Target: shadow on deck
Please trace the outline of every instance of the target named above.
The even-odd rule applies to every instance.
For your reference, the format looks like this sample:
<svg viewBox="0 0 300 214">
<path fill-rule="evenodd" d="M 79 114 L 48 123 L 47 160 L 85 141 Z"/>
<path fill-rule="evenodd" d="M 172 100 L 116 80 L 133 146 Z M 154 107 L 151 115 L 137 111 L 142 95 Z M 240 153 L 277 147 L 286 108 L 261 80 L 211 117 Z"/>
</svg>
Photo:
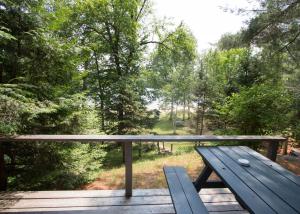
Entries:
<svg viewBox="0 0 300 214">
<path fill-rule="evenodd" d="M 119 214 L 128 213 L 132 214 L 141 213 L 175 213 L 169 193 L 168 189 L 135 189 L 131 198 L 124 197 L 124 190 L 88 190 L 66 191 L 48 191 L 26 192 L 10 192 L 0 193 L 0 213 L 66 213 L 84 214 L 91 213 Z M 211 214 L 243 214 L 248 212 L 243 209 L 236 200 L 234 196 L 229 189 L 202 189 L 199 194 L 206 207 Z"/>
</svg>

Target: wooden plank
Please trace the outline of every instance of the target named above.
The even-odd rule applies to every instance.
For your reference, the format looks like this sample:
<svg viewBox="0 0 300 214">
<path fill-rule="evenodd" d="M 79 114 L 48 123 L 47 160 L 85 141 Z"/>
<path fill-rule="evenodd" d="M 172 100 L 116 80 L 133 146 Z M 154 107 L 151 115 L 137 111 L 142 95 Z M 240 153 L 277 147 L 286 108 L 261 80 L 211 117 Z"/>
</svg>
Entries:
<svg viewBox="0 0 300 214">
<path fill-rule="evenodd" d="M 300 200 L 299 195 L 300 191 L 300 187 L 292 182 L 288 179 L 265 165 L 265 164 L 253 157 L 248 153 L 237 147 L 234 147 L 231 149 L 224 147 L 219 147 L 224 151 L 234 160 L 236 161 L 240 158 L 245 158 L 249 160 L 251 165 L 250 167 L 243 167 L 247 172 L 261 182 L 265 186 L 270 189 L 273 193 L 272 202 L 274 203 L 270 204 L 272 207 L 279 206 L 279 202 L 274 200 L 280 197 L 280 201 L 281 200 L 288 204 L 300 213 Z M 281 205 L 282 208 L 285 208 L 287 213 L 293 213 L 287 209 L 286 206 Z"/>
<path fill-rule="evenodd" d="M 220 211 L 222 212 L 210 212 L 210 214 L 249 214 L 249 212 L 247 211 L 230 211 L 226 212 Z"/>
<path fill-rule="evenodd" d="M 208 147 L 200 147 L 196 149 L 200 154 L 214 170 L 218 175 L 231 190 L 231 191 L 235 193 L 236 197 L 242 202 L 245 207 L 255 213 L 275 213 L 275 211 L 270 207 L 253 191 L 238 177 L 214 154 L 210 151 Z"/>
<path fill-rule="evenodd" d="M 98 213 L 113 214 L 128 214 L 126 213 L 138 214 L 142 213 L 145 214 L 152 213 L 154 214 L 159 213 L 164 214 L 171 213 L 175 213 L 173 205 L 152 205 L 130 206 L 96 207 L 81 207 L 59 208 L 43 208 L 21 209 L 23 210 L 17 209 L 13 209 L 5 210 L 4 213 L 21 212 L 25 212 L 28 214 L 40 214 L 44 212 L 51 212 L 51 214 L 65 213 L 84 214 L 94 214 Z M 237 204 L 236 205 L 230 204 L 225 204 L 223 205 L 219 203 L 212 204 L 206 204 L 210 214 L 212 213 L 225 214 L 223 213 L 232 214 L 243 214 L 248 212 L 244 210 Z"/>
<path fill-rule="evenodd" d="M 231 193 L 231 194 L 212 195 L 200 195 L 201 198 L 204 203 L 208 203 L 221 202 L 235 202 L 236 200 L 235 196 Z"/>
<path fill-rule="evenodd" d="M 201 195 L 215 195 L 224 194 L 228 194 L 232 192 L 227 188 L 216 188 L 214 189 L 201 189 L 199 193 Z"/>
<path fill-rule="evenodd" d="M 235 147 L 218 147 L 211 150 L 221 161 L 245 183 L 267 204 L 278 213 L 298 213 L 271 190 L 262 182 L 259 181 L 256 177 L 249 173 L 249 169 L 253 169 L 252 165 L 249 167 L 244 167 L 238 164 L 238 159 L 241 158 L 234 153 L 233 148 Z"/>
<path fill-rule="evenodd" d="M 0 200 L 3 199 L 21 199 L 19 198 L 28 199 L 39 199 L 37 198 L 44 199 L 42 198 L 49 199 L 54 198 L 58 199 L 65 198 L 81 198 L 88 197 L 86 198 L 98 197 L 102 198 L 103 197 L 123 197 L 124 195 L 124 190 L 66 190 L 62 191 L 36 191 L 14 192 L 0 192 Z M 169 192 L 168 189 L 134 189 L 133 192 L 132 196 L 134 197 L 141 196 L 169 196 Z M 215 190 L 217 194 L 217 192 L 219 191 Z M 227 190 L 222 190 L 225 191 Z"/>
<path fill-rule="evenodd" d="M 0 200 L 0 207 L 5 208 L 15 208 L 13 209 L 22 208 L 43 208 L 50 207 L 48 208 L 69 207 L 74 207 L 78 206 L 87 207 L 112 206 L 133 205 L 168 204 L 172 204 L 170 196 L 149 196 L 147 197 L 132 197 L 128 198 L 124 197 L 106 198 L 65 198 L 60 200 L 54 199 L 33 199 L 11 200 Z"/>
<path fill-rule="evenodd" d="M 63 213 L 70 214 L 68 213 L 81 214 L 135 214 L 142 214 L 140 213 L 147 214 L 168 214 L 170 213 L 175 214 L 175 211 L 172 204 L 167 204 L 169 205 L 151 205 L 129 206 L 114 206 L 92 207 L 76 207 L 54 208 L 38 208 L 12 209 L 8 209 L 0 211 L 0 212 L 7 213 L 23 212 L 27 214 L 31 214 L 36 213 L 36 214 L 47 213 L 51 212 L 51 214 L 59 214 Z"/>
<path fill-rule="evenodd" d="M 64 200 L 69 198 L 74 200 L 78 199 L 76 206 L 66 207 L 40 207 L 14 208 L 1 210 L 6 213 L 13 212 L 40 213 L 45 212 L 61 213 L 62 212 L 79 214 L 88 213 L 103 213 L 107 214 L 114 213 L 118 214 L 121 213 L 175 213 L 168 189 L 134 189 L 132 198 L 141 198 L 134 201 L 139 203 L 132 204 L 132 201 L 120 203 L 116 203 L 112 206 L 83 206 L 80 202 L 81 198 L 86 198 L 86 200 L 93 198 L 98 198 L 97 200 L 107 201 L 108 200 L 114 200 L 119 198 L 124 199 L 124 190 L 86 190 L 64 191 L 45 191 L 29 192 L 3 193 L 2 197 L 14 198 L 16 200 L 5 200 L 12 202 L 12 205 L 18 202 L 17 198 L 22 200 L 31 201 L 31 203 L 39 204 L 39 199 L 53 199 L 53 204 L 56 201 L 62 201 L 57 204 L 62 204 Z M 211 212 L 221 211 L 226 212 L 230 210 L 234 212 L 238 210 L 243 210 L 241 206 L 236 202 L 235 198 L 228 188 L 222 188 L 220 189 L 202 189 L 199 194 L 203 201 L 207 209 Z M 169 199 L 169 203 L 165 204 L 160 204 L 166 202 L 159 199 L 157 201 L 155 196 L 163 196 Z M 142 205 L 146 202 L 142 198 L 150 198 L 155 199 L 151 205 Z M 125 197 L 124 201 L 128 201 Z"/>
<path fill-rule="evenodd" d="M 104 197 L 67 197 L 63 198 L 59 196 L 55 198 L 46 198 L 48 197 L 42 198 L 16 198 L 10 199 L 12 198 L 2 199 L 0 201 L 0 205 L 5 205 L 7 202 L 6 207 L 9 207 L 9 204 L 15 204 L 23 200 L 30 202 L 31 201 L 35 203 L 39 204 L 39 200 L 40 201 L 46 200 L 55 202 L 56 201 L 62 201 L 67 200 L 72 202 L 77 200 L 78 198 L 78 201 L 93 201 L 94 199 L 104 203 L 102 206 L 108 205 L 112 205 L 110 204 L 104 204 L 107 202 L 108 203 L 112 202 L 119 201 L 120 205 L 126 200 L 122 199 L 124 198 L 124 191 L 122 191 L 122 196 Z M 224 194 L 216 195 L 212 194 L 208 195 L 200 195 L 201 198 L 204 203 L 225 202 L 235 202 L 236 200 L 234 195 L 230 193 L 231 194 Z M 137 202 L 145 203 L 137 198 L 149 198 L 146 200 L 150 200 L 157 197 L 158 198 L 163 198 L 163 201 L 159 202 L 161 201 L 154 200 L 154 203 L 171 203 L 171 200 L 170 195 L 164 196 L 151 196 L 147 195 L 149 196 L 136 196 L 138 197 L 132 196 L 133 200 L 128 202 L 133 203 L 139 203 Z"/>
<path fill-rule="evenodd" d="M 235 201 L 236 202 L 223 202 L 209 203 L 205 203 L 205 205 L 208 211 L 210 212 L 223 211 L 221 212 L 230 211 L 244 211 L 244 210 L 240 205 L 239 203 Z"/>
<path fill-rule="evenodd" d="M 265 157 L 259 153 L 245 146 L 239 146 L 239 148 L 240 148 L 247 152 L 257 159 L 264 163 L 264 164 L 268 166 L 279 173 L 287 178 L 291 181 L 300 186 L 300 176 L 295 175 L 295 174 L 288 170 L 287 170 L 278 164 L 269 160 L 269 159 Z"/>
<path fill-rule="evenodd" d="M 180 183 L 180 181 L 178 178 L 174 169 L 170 167 L 164 167 L 164 171 L 169 189 L 173 203 L 176 213 L 180 213 L 193 214 L 193 213 L 190 206 L 185 194 Z"/>
<path fill-rule="evenodd" d="M 41 191 L 9 192 L 0 192 L 0 199 L 38 199 L 38 198 L 43 199 L 43 198 L 48 199 L 54 198 L 58 199 L 67 198 L 78 198 L 78 197 L 82 198 L 86 197 L 89 198 L 96 197 L 100 198 L 107 197 L 124 197 L 124 190 L 65 190 L 63 191 Z M 132 197 L 145 196 L 143 197 L 152 196 L 169 196 L 169 189 L 133 189 Z M 231 194 L 230 190 L 227 188 L 218 188 L 216 189 L 201 189 L 199 195 L 210 195 Z"/>
<path fill-rule="evenodd" d="M 127 142 L 124 146 L 125 151 L 124 156 L 125 154 L 125 196 L 127 197 L 131 197 L 132 195 L 132 142 L 128 143 Z"/>
<path fill-rule="evenodd" d="M 78 141 L 82 142 L 86 141 L 91 142 L 93 141 L 98 142 L 108 141 L 109 142 L 146 142 L 169 141 L 229 141 L 267 141 L 265 142 L 274 141 L 285 141 L 286 139 L 280 136 L 268 136 L 246 135 L 219 136 L 209 135 L 20 135 L 16 136 L 0 136 L 0 141 L 12 141 L 16 142 L 25 141 L 53 141 L 57 142 L 66 141 Z"/>
<path fill-rule="evenodd" d="M 176 174 L 181 184 L 183 190 L 185 194 L 189 204 L 191 208 L 193 213 L 201 213 L 203 214 L 208 213 L 208 212 L 200 198 L 195 188 L 187 174 L 186 170 L 184 168 L 180 167 L 174 167 Z"/>
</svg>

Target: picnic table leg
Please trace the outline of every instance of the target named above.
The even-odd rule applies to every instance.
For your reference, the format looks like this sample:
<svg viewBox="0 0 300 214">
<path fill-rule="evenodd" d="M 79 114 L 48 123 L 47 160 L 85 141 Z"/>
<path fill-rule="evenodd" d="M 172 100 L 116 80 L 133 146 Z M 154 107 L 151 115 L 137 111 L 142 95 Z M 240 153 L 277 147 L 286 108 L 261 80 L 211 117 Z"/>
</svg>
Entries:
<svg viewBox="0 0 300 214">
<path fill-rule="evenodd" d="M 212 170 L 207 164 L 201 172 L 197 179 L 193 183 L 195 187 L 198 192 L 202 189 L 201 188 L 203 185 L 208 179 L 212 172 Z"/>
</svg>

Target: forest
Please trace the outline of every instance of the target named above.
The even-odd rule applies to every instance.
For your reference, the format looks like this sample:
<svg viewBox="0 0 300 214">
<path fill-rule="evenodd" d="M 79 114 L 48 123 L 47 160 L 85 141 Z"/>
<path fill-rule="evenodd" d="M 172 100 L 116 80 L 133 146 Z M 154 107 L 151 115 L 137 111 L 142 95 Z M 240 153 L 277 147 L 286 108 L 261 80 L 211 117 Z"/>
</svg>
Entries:
<svg viewBox="0 0 300 214">
<path fill-rule="evenodd" d="M 172 126 L 172 134 L 178 134 L 178 127 L 187 121 L 192 134 L 203 135 L 207 129 L 211 134 L 238 135 L 280 135 L 292 137 L 296 142 L 300 140 L 300 0 L 254 0 L 260 7 L 249 11 L 241 8 L 230 12 L 249 15 L 246 27 L 235 33 L 224 34 L 212 48 L 199 54 L 197 47 L 197 42 L 188 25 L 183 22 L 177 25 L 166 19 L 159 19 L 153 12 L 153 1 L 144 0 L 1 0 L 0 8 L 0 135 L 35 134 L 107 134 L 111 135 L 142 134 L 158 134 L 153 129 L 163 115 Z M 6 142 L 0 144 L 0 162 L 5 162 L 6 182 L 0 188 L 6 190 L 74 189 L 92 180 L 113 157 L 109 153 L 118 151 L 122 154 L 120 144 L 50 143 L 40 142 L 28 143 Z M 149 106 L 154 102 L 159 102 L 159 108 L 150 110 Z M 145 151 L 153 149 L 146 146 Z"/>
</svg>

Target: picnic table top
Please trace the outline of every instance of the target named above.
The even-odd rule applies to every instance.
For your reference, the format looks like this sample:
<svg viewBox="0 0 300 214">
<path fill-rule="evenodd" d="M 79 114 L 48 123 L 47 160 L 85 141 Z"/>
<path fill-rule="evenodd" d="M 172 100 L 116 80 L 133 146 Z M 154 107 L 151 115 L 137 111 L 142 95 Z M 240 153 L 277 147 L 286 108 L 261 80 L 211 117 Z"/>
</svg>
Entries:
<svg viewBox="0 0 300 214">
<path fill-rule="evenodd" d="M 256 213 L 300 213 L 300 177 L 285 169 L 276 163 L 247 147 L 243 146 L 219 146 L 217 147 L 199 147 L 195 150 L 201 155 L 204 160 L 205 164 L 218 174 L 218 175 L 227 186 L 234 193 L 241 204 L 251 212 Z M 251 166 L 243 166 L 239 164 L 238 159 L 245 159 L 249 160 Z"/>
</svg>

